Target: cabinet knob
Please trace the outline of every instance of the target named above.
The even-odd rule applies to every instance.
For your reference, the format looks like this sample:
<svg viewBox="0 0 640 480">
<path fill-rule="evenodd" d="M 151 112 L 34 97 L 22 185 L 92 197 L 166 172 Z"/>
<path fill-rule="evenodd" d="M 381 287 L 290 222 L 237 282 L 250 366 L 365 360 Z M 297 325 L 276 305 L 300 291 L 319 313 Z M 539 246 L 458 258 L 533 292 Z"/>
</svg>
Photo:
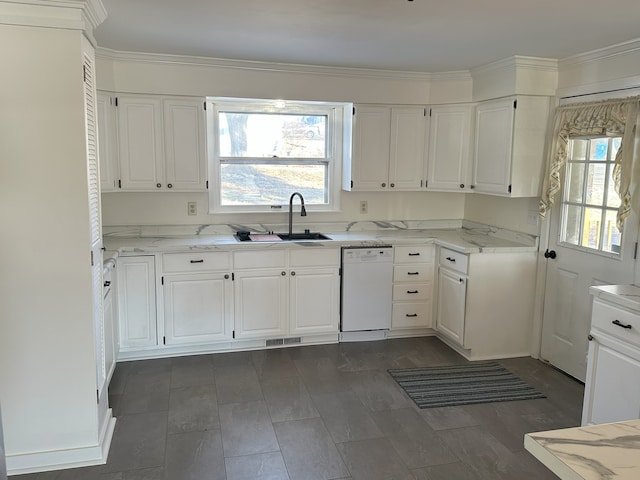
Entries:
<svg viewBox="0 0 640 480">
<path fill-rule="evenodd" d="M 295 271 L 292 271 L 291 274 L 291 276 L 295 276 L 296 275 Z"/>
<path fill-rule="evenodd" d="M 591 341 L 595 338 L 593 336 L 589 334 L 588 336 L 588 340 Z"/>
<path fill-rule="evenodd" d="M 475 185 L 470 185 L 470 189 L 475 189 Z"/>
<path fill-rule="evenodd" d="M 104 287 L 107 287 L 111 285 L 111 281 L 104 281 Z"/>
<path fill-rule="evenodd" d="M 224 277 L 224 279 L 229 279 L 229 274 L 225 274 Z"/>
<path fill-rule="evenodd" d="M 156 186 L 157 188 L 161 188 L 162 184 L 161 186 L 161 183 L 157 183 Z"/>
<path fill-rule="evenodd" d="M 386 187 L 386 183 L 382 183 L 381 185 L 382 187 Z"/>
<path fill-rule="evenodd" d="M 460 189 L 461 187 L 463 189 L 465 186 L 466 185 L 461 183 L 460 185 Z"/>
<path fill-rule="evenodd" d="M 167 185 L 168 188 L 172 188 L 174 186 L 170 183 L 168 184 Z"/>
<path fill-rule="evenodd" d="M 282 271 L 281 274 L 281 276 L 286 276 L 286 271 Z"/>
<path fill-rule="evenodd" d="M 544 257 L 547 258 L 555 259 L 557 255 L 556 251 L 547 249 L 544 253 Z"/>
<path fill-rule="evenodd" d="M 459 282 L 462 283 L 464 283 L 464 279 L 463 278 L 459 278 Z"/>
<path fill-rule="evenodd" d="M 394 182 L 393 184 L 392 182 L 390 185 L 391 188 L 394 188 L 395 186 Z"/>
</svg>

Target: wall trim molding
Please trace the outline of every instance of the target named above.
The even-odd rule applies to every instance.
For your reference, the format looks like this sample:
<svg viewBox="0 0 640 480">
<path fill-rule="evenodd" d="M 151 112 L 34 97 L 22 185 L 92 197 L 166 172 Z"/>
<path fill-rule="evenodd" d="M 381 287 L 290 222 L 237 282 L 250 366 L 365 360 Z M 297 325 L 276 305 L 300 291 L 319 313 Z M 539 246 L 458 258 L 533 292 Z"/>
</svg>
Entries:
<svg viewBox="0 0 640 480">
<path fill-rule="evenodd" d="M 558 59 L 537 57 L 521 56 L 516 55 L 514 56 L 503 59 L 487 64 L 472 68 L 470 71 L 472 76 L 498 70 L 513 69 L 521 69 L 540 70 L 556 72 L 558 69 Z"/>
<path fill-rule="evenodd" d="M 640 38 L 624 42 L 568 57 L 560 60 L 559 63 L 560 68 L 566 68 L 577 65 L 591 63 L 601 61 L 605 59 L 629 54 L 640 50 Z"/>
</svg>

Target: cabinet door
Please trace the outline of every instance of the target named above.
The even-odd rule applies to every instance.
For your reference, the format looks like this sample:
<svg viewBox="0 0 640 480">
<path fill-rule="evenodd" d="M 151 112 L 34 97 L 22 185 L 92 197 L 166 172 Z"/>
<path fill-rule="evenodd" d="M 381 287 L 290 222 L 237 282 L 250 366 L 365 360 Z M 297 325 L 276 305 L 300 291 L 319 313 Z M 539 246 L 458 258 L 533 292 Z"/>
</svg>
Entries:
<svg viewBox="0 0 640 480">
<path fill-rule="evenodd" d="M 202 191 L 206 190 L 205 128 L 204 113 L 204 101 L 200 99 L 190 99 L 184 100 L 168 99 L 163 102 L 164 110 L 165 166 L 166 180 L 166 188 L 174 190 L 189 190 Z"/>
<path fill-rule="evenodd" d="M 458 273 L 444 268 L 440 268 L 439 273 L 437 322 L 436 326 L 437 330 L 451 339 L 460 345 L 464 344 L 464 335 L 466 291 L 466 279 Z"/>
<path fill-rule="evenodd" d="M 98 158 L 100 170 L 100 183 L 102 192 L 116 191 L 118 187 L 119 171 L 117 148 L 117 129 L 115 99 L 116 98 L 106 93 L 101 92 L 97 94 L 97 114 L 98 136 Z"/>
<path fill-rule="evenodd" d="M 599 335 L 594 332 L 594 340 L 589 343 L 589 360 L 585 390 L 585 401 L 583 411 L 582 424 L 598 424 L 615 422 L 640 418 L 640 362 L 640 351 L 633 349 L 626 348 L 627 353 L 635 354 L 635 358 L 622 352 L 624 348 L 621 343 L 612 340 L 602 344 L 598 340 Z"/>
<path fill-rule="evenodd" d="M 117 354 L 115 336 L 115 322 L 114 299 L 113 290 L 109 290 L 103 301 L 104 335 L 104 348 L 105 370 L 105 377 L 107 386 L 113 374 Z"/>
<path fill-rule="evenodd" d="M 316 333 L 338 333 L 339 309 L 339 277 L 337 268 L 316 268 L 312 269 L 300 269 L 292 270 L 290 274 L 290 335 L 302 335 Z"/>
<path fill-rule="evenodd" d="M 470 156 L 470 136 L 472 120 L 472 105 L 453 105 L 451 106 L 433 106 L 430 110 L 429 149 L 428 153 L 426 186 L 428 190 L 445 191 L 464 191 L 470 189 L 469 180 L 469 174 L 471 161 Z"/>
<path fill-rule="evenodd" d="M 262 269 L 258 270 L 235 271 L 234 298 L 235 338 L 276 338 L 285 336 L 288 331 L 288 275 L 285 269 Z"/>
<path fill-rule="evenodd" d="M 162 101 L 156 98 L 120 96 L 118 100 L 118 130 L 121 189 L 131 191 L 156 191 L 164 188 L 162 129 Z"/>
<path fill-rule="evenodd" d="M 355 109 L 353 147 L 352 170 L 352 190 L 388 190 L 388 185 L 390 141 L 391 108 L 383 106 L 363 106 L 357 105 Z"/>
<path fill-rule="evenodd" d="M 164 289 L 165 343 L 168 345 L 212 342 L 231 339 L 231 302 L 230 275 L 224 271 L 219 273 L 174 275 L 164 277 Z"/>
<path fill-rule="evenodd" d="M 513 98 L 484 102 L 476 107 L 476 127 L 473 178 L 473 187 L 476 192 L 509 195 L 509 189 L 511 174 L 511 164 L 515 102 Z"/>
<path fill-rule="evenodd" d="M 392 109 L 391 118 L 389 175 L 389 186 L 391 190 L 419 190 L 424 176 L 425 152 L 424 148 L 426 135 L 425 120 L 426 110 L 422 107 L 409 107 L 403 108 L 397 107 Z"/>
<path fill-rule="evenodd" d="M 119 257 L 118 262 L 118 277 L 117 281 L 118 287 L 118 313 L 120 344 L 121 349 L 128 349 L 153 346 L 157 345 L 156 313 L 155 276 L 155 261 L 153 256 L 141 256 L 137 257 Z"/>
</svg>

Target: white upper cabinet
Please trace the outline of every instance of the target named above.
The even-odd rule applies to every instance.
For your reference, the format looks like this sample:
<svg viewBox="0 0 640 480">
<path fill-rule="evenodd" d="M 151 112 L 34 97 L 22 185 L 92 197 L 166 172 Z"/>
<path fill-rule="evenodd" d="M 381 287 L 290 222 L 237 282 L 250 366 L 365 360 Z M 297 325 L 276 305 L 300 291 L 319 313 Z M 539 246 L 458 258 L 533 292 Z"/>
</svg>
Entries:
<svg viewBox="0 0 640 480">
<path fill-rule="evenodd" d="M 102 192 L 116 191 L 118 187 L 119 173 L 118 157 L 117 134 L 117 126 L 115 100 L 115 96 L 105 92 L 97 92 L 97 99 L 98 147 L 99 145 L 98 156 L 100 171 L 100 183 Z"/>
<path fill-rule="evenodd" d="M 549 110 L 549 97 L 539 96 L 514 96 L 483 102 L 476 107 L 475 140 L 472 187 L 475 192 L 514 197 L 535 197 L 539 195 Z"/>
<path fill-rule="evenodd" d="M 426 129 L 425 108 L 421 106 L 404 107 L 398 106 L 358 105 L 355 108 L 353 144 L 353 153 L 350 165 L 345 166 L 351 171 L 343 187 L 348 190 L 373 190 L 382 191 L 405 190 L 420 190 L 423 174 Z"/>
<path fill-rule="evenodd" d="M 429 141 L 427 167 L 426 171 L 427 175 L 424 183 L 427 190 L 435 191 L 464 192 L 470 190 L 471 157 L 471 139 L 473 104 L 461 104 L 459 105 L 446 105 L 434 106 L 430 108 L 430 118 Z"/>
<path fill-rule="evenodd" d="M 154 96 L 119 96 L 117 104 L 118 133 L 120 164 L 120 190 L 128 191 L 201 191 L 206 189 L 204 103 L 201 99 L 177 99 Z"/>
</svg>

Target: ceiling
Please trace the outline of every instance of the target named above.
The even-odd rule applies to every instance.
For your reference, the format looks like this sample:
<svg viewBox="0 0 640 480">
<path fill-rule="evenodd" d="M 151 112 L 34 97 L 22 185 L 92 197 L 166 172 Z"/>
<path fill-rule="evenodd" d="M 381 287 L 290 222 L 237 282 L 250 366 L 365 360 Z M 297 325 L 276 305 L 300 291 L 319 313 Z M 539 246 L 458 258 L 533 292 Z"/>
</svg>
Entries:
<svg viewBox="0 0 640 480">
<path fill-rule="evenodd" d="M 516 55 L 562 59 L 640 37 L 640 0 L 617 0 L 610 2 L 599 0 L 253 0 L 101 0 L 109 15 L 104 23 L 96 29 L 95 36 L 100 47 L 121 51 L 200 56 L 215 58 L 313 65 L 368 68 L 436 73 L 465 70 Z"/>
</svg>

